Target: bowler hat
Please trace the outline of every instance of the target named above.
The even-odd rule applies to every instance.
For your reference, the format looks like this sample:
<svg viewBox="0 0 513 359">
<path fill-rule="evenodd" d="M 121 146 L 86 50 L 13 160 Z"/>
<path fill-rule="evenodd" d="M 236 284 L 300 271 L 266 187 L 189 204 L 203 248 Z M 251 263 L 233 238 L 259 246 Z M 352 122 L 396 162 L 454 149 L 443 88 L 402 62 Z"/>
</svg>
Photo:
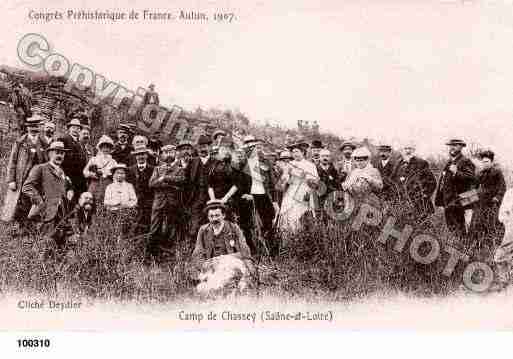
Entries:
<svg viewBox="0 0 513 359">
<path fill-rule="evenodd" d="M 206 144 L 208 145 L 212 144 L 212 140 L 211 140 L 210 136 L 206 135 L 200 135 L 199 139 L 198 140 L 198 145 L 202 145 Z"/>
<path fill-rule="evenodd" d="M 451 139 L 445 144 L 448 145 L 459 145 L 465 147 L 466 145 L 466 144 L 463 140 L 459 139 Z"/>
<path fill-rule="evenodd" d="M 311 148 L 320 149 L 324 148 L 323 144 L 322 146 L 322 141 L 318 139 L 317 140 L 313 140 L 312 143 Z"/>
</svg>

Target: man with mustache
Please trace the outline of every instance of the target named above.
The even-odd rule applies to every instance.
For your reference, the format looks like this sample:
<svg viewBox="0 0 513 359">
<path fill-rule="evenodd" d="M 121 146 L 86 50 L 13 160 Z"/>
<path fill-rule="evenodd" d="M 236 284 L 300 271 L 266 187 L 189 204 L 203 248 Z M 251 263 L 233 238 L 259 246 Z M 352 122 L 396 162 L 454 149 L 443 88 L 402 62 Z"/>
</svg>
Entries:
<svg viewBox="0 0 513 359">
<path fill-rule="evenodd" d="M 70 179 L 72 183 L 75 195 L 78 196 L 74 199 L 74 203 L 77 203 L 79 195 L 87 190 L 87 182 L 83 173 L 83 171 L 87 163 L 87 154 L 85 149 L 80 140 L 80 131 L 82 130 L 83 126 L 78 118 L 74 118 L 67 124 L 68 134 L 57 138 L 57 140 L 63 142 L 65 147 L 68 151 L 67 155 L 66 155 L 62 164 L 62 167 L 65 173 Z"/>
<path fill-rule="evenodd" d="M 211 168 L 214 162 L 214 158 L 210 154 L 212 141 L 208 135 L 201 135 L 198 140 L 197 148 L 198 156 L 192 160 L 190 170 L 191 196 L 191 223 L 189 229 L 189 238 L 194 241 L 200 226 L 206 223 L 207 219 L 203 210 L 209 198 L 208 191 L 208 176 Z"/>
<path fill-rule="evenodd" d="M 341 179 L 342 183 L 355 167 L 355 164 L 352 159 L 352 152 L 356 149 L 356 145 L 349 141 L 344 141 L 340 147 L 340 151 L 342 152 L 342 159 L 336 163 L 335 167 L 336 167 L 338 171 L 340 176 L 340 181 Z"/>
<path fill-rule="evenodd" d="M 373 166 L 379 171 L 383 181 L 383 185 L 382 196 L 383 200 L 388 201 L 392 201 L 396 196 L 395 184 L 392 178 L 396 165 L 396 161 L 392 157 L 392 147 L 386 144 L 382 144 L 377 147 L 378 153 L 378 158 L 375 158 L 372 162 Z"/>
<path fill-rule="evenodd" d="M 401 204 L 408 204 L 412 207 L 414 219 L 419 222 L 424 220 L 428 216 L 434 213 L 434 207 L 432 201 L 432 196 L 436 188 L 436 180 L 427 161 L 415 155 L 415 145 L 412 141 L 403 146 L 401 150 L 401 158 L 397 164 L 393 174 L 393 180 L 398 186 L 401 202 Z"/>
<path fill-rule="evenodd" d="M 66 175 L 62 167 L 65 156 L 68 151 L 65 147 L 64 143 L 60 141 L 53 141 L 46 150 L 49 158 L 48 162 L 36 166 L 32 168 L 22 188 L 22 193 L 28 197 L 33 205 L 28 216 L 29 218 L 33 218 L 39 215 L 42 223 L 41 229 L 41 233 L 55 240 L 56 244 L 61 248 L 65 243 L 66 233 L 62 231 L 63 223 L 60 223 L 70 210 L 70 202 L 73 197 L 73 192 L 70 179 Z"/>
<path fill-rule="evenodd" d="M 134 150 L 132 145 L 129 143 L 129 139 L 132 133 L 131 127 L 125 124 L 121 124 L 118 129 L 117 134 L 117 141 L 115 144 L 114 149 L 112 153 L 112 156 L 117 163 L 123 163 L 128 166 L 131 164 L 131 152 Z"/>
<path fill-rule="evenodd" d="M 54 139 L 55 131 L 55 127 L 56 129 L 55 123 L 51 122 L 52 121 L 47 121 L 43 124 L 42 135 L 41 133 L 41 138 L 44 143 L 45 148 L 47 148 L 53 140 Z"/>
<path fill-rule="evenodd" d="M 477 183 L 477 179 L 475 173 L 475 166 L 470 159 L 466 157 L 462 154 L 462 149 L 467 145 L 462 139 L 452 139 L 445 144 L 448 146 L 450 158 L 443 170 L 438 183 L 435 198 L 435 205 L 443 207 L 447 226 L 452 233 L 460 238 L 467 235 L 472 213 L 473 204 L 463 205 L 460 201 L 459 195 L 476 187 Z"/>
<path fill-rule="evenodd" d="M 341 183 L 339 174 L 335 167 L 331 161 L 331 152 L 326 149 L 322 149 L 319 154 L 320 159 L 319 163 L 316 167 L 320 178 L 321 185 L 318 198 L 319 202 L 318 207 L 320 213 L 323 213 L 324 204 L 329 194 L 340 189 Z"/>
<path fill-rule="evenodd" d="M 40 116 L 34 115 L 26 120 L 25 125 L 26 125 L 27 133 L 19 137 L 13 144 L 7 167 L 7 190 L 2 211 L 2 220 L 9 222 L 14 221 L 18 222 L 22 229 L 28 225 L 26 217 L 30 208 L 30 204 L 25 196 L 21 193 L 21 189 L 31 169 L 36 165 L 41 164 L 47 161 L 45 149 L 45 142 L 40 138 L 39 131 L 41 120 Z"/>
<path fill-rule="evenodd" d="M 317 165 L 320 163 L 320 153 L 323 148 L 324 148 L 322 144 L 321 140 L 317 139 L 317 140 L 312 141 L 311 148 L 311 159 L 314 164 Z"/>
<path fill-rule="evenodd" d="M 79 134 L 79 140 L 83 147 L 86 153 L 87 160 L 89 160 L 93 155 L 94 157 L 94 149 L 90 142 L 90 129 L 88 125 L 83 125 L 81 130 Z"/>
<path fill-rule="evenodd" d="M 154 190 L 154 199 L 152 210 L 148 248 L 148 254 L 157 262 L 161 262 L 166 259 L 163 254 L 170 251 L 186 234 L 187 222 L 187 207 L 191 198 L 190 194 L 189 173 L 188 175 L 193 148 L 191 143 L 187 141 L 183 141 L 176 148 L 179 152 L 179 156 L 176 160 L 172 161 L 171 153 L 175 150 L 175 146 L 170 145 L 164 146 L 162 150 L 163 164 L 155 168 L 149 182 L 149 187 Z"/>
</svg>

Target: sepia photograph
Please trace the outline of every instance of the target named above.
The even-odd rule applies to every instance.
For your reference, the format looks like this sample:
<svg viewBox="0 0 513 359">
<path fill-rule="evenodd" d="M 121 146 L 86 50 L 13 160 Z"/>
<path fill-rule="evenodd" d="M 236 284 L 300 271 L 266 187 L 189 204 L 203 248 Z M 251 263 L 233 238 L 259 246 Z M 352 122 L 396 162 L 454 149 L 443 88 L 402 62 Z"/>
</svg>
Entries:
<svg viewBox="0 0 513 359">
<path fill-rule="evenodd" d="M 513 80 L 513 2 L 505 0 L 261 1 L 74 1 L 6 1 L 0 19 L 5 32 L 0 42 L 0 323 L 1 331 L 61 331 L 290 330 L 511 331 L 513 327 L 513 107 L 511 87 Z M 17 340 L 18 348 L 51 346 L 44 336 Z"/>
</svg>

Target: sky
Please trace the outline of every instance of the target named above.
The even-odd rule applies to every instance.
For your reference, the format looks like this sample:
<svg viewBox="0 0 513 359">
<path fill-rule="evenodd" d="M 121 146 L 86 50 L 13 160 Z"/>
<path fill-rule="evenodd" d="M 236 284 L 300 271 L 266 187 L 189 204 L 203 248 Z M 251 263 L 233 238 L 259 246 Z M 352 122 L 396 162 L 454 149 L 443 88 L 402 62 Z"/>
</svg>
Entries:
<svg viewBox="0 0 513 359">
<path fill-rule="evenodd" d="M 151 1 L 95 1 L 75 1 L 73 7 L 64 1 L 8 1 L 0 19 L 7 31 L 0 40 L 0 64 L 28 68 L 17 59 L 16 46 L 24 35 L 32 32 L 41 34 L 50 41 L 53 50 L 133 90 L 154 83 L 164 105 L 180 105 L 187 109 L 215 107 L 239 109 L 254 121 L 277 122 L 287 126 L 295 126 L 298 120 L 319 122 L 321 128 L 342 136 L 368 137 L 396 146 L 408 140 L 415 141 L 421 154 L 446 152 L 444 144 L 447 139 L 457 137 L 494 149 L 504 161 L 513 161 L 513 105 L 512 101 L 513 67 L 513 3 L 506 0 L 470 1 L 399 0 L 359 1 Z M 132 10 L 180 11 L 233 12 L 236 17 L 233 23 L 161 21 L 101 22 L 68 20 L 48 23 L 29 19 L 29 11 L 64 11 L 71 9 Z"/>
</svg>

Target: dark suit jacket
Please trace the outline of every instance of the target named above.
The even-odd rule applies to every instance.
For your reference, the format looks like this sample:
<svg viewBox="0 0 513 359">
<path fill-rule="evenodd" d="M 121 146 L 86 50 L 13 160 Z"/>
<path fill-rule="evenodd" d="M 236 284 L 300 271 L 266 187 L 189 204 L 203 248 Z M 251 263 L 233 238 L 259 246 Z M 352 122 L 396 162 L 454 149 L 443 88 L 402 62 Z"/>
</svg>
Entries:
<svg viewBox="0 0 513 359">
<path fill-rule="evenodd" d="M 320 180 L 323 184 L 325 188 L 324 194 L 318 198 L 322 204 L 326 198 L 330 193 L 340 189 L 341 184 L 340 175 L 334 165 L 330 163 L 327 171 L 322 168 L 320 164 L 316 166 L 318 174 L 319 174 Z"/>
<path fill-rule="evenodd" d="M 126 145 L 126 147 L 122 148 L 120 144 L 116 143 L 113 150 L 112 154 L 112 158 L 117 162 L 126 164 L 127 166 L 131 166 L 131 152 L 133 151 L 133 147 L 129 144 Z"/>
<path fill-rule="evenodd" d="M 398 185 L 401 195 L 404 195 L 418 207 L 421 207 L 433 214 L 434 209 L 431 198 L 436 188 L 436 180 L 431 170 L 427 161 L 418 157 L 413 156 L 408 163 L 403 159 L 398 160 L 392 175 L 392 180 Z"/>
<path fill-rule="evenodd" d="M 199 157 L 195 157 L 192 161 L 190 165 L 189 178 L 190 187 L 191 191 L 191 206 L 195 209 L 202 211 L 207 202 L 209 198 L 208 193 L 208 179 L 209 173 L 215 161 L 211 156 L 204 165 Z"/>
<path fill-rule="evenodd" d="M 477 176 L 479 184 L 479 192 L 480 204 L 484 206 L 490 206 L 494 203 L 492 199 L 497 198 L 497 208 L 499 208 L 501 204 L 506 191 L 506 185 L 504 177 L 500 169 L 496 167 L 491 168 L 486 170 L 481 171 Z"/>
<path fill-rule="evenodd" d="M 189 177 L 188 172 L 190 165 L 184 169 L 180 166 L 178 161 L 171 164 L 165 163 L 155 168 L 149 182 L 149 187 L 154 190 L 154 199 L 152 208 L 155 210 L 164 208 L 168 205 L 186 205 L 190 201 L 190 197 L 188 194 L 190 191 Z"/>
<path fill-rule="evenodd" d="M 381 158 L 378 157 L 373 159 L 372 164 L 380 173 L 381 177 L 383 181 L 383 187 L 382 191 L 387 198 L 391 198 L 395 193 L 395 183 L 393 178 L 396 168 L 398 164 L 396 160 L 391 157 L 385 166 L 383 166 Z"/>
<path fill-rule="evenodd" d="M 454 205 L 458 206 L 458 194 L 468 191 L 477 186 L 477 179 L 475 173 L 475 166 L 470 159 L 460 154 L 458 157 L 449 161 L 444 168 L 440 177 L 435 197 L 435 205 L 446 207 L 449 205 L 454 206 Z M 455 174 L 449 171 L 450 164 L 454 164 L 457 166 L 457 170 Z"/>
<path fill-rule="evenodd" d="M 128 172 L 127 181 L 131 183 L 134 187 L 135 192 L 138 200 L 138 207 L 143 208 L 151 208 L 153 202 L 154 196 L 154 191 L 149 186 L 149 182 L 155 168 L 149 164 L 147 164 L 145 169 L 141 172 L 137 165 L 130 167 Z"/>
<path fill-rule="evenodd" d="M 87 153 L 83 145 L 79 141 L 75 141 L 69 134 L 62 136 L 57 139 L 63 142 L 65 146 L 69 150 L 66 154 L 62 166 L 64 171 L 71 181 L 76 195 L 87 190 L 87 183 L 83 174 L 83 170 L 87 163 Z"/>
<path fill-rule="evenodd" d="M 58 175 L 53 166 L 48 162 L 38 165 L 32 168 L 22 188 L 22 193 L 29 197 L 33 204 L 39 205 L 44 202 L 44 206 L 40 217 L 46 222 L 53 220 L 57 214 L 59 207 L 67 205 L 66 193 L 68 189 L 71 189 L 71 184 L 68 179 Z"/>
</svg>

